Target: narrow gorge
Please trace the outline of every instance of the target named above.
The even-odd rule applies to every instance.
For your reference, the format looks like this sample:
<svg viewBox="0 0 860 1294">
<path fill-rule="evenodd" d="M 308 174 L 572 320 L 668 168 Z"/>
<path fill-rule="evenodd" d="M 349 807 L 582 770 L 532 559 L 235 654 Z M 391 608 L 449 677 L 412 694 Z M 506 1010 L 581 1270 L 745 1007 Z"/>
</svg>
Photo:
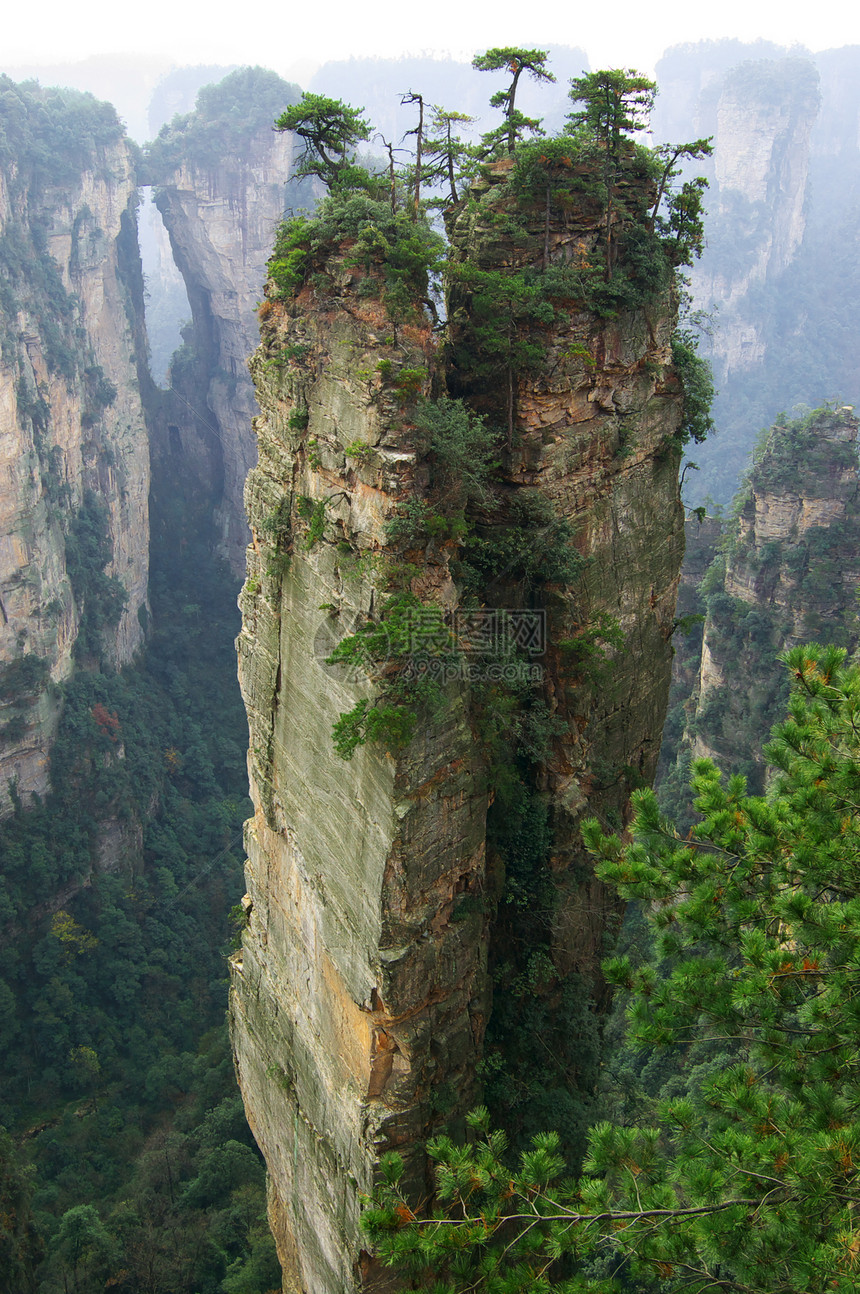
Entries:
<svg viewBox="0 0 860 1294">
<path fill-rule="evenodd" d="M 175 429 L 157 438 L 154 451 L 168 473 L 179 457 L 215 533 L 217 549 L 238 576 L 243 573 L 248 533 L 243 501 L 244 482 L 257 457 L 251 426 L 257 408 L 246 362 L 257 345 L 258 329 L 254 307 L 261 293 L 275 229 L 289 205 L 314 204 L 313 189 L 291 182 L 292 136 L 270 129 L 274 116 L 299 95 L 297 89 L 262 69 L 243 69 L 201 93 L 196 110 L 166 126 L 147 151 L 144 177 L 154 186 L 155 200 L 168 234 L 175 262 L 184 280 L 192 314 L 190 340 L 174 359 L 172 385 L 181 389 L 166 419 Z"/>
<path fill-rule="evenodd" d="M 4 1060 L 0 1082 L 1 1284 L 16 1291 L 60 1290 L 71 1278 L 62 1239 L 63 1219 L 120 1209 L 110 1224 L 122 1239 L 89 1251 L 74 1281 L 152 1281 L 174 1291 L 225 1278 L 231 1263 L 278 1268 L 265 1224 L 263 1173 L 237 1098 L 223 1020 L 230 903 L 241 893 L 241 824 L 248 811 L 243 759 L 247 733 L 235 671 L 237 568 L 249 534 L 241 509 L 241 478 L 248 464 L 253 394 L 244 359 L 257 331 L 254 311 L 273 231 L 288 201 L 289 141 L 271 132 L 271 116 L 299 93 L 272 73 L 247 68 L 215 88 L 143 154 L 127 138 L 113 108 L 85 94 L 2 81 L 0 168 L 0 929 L 4 952 L 0 999 Z M 136 229 L 139 188 L 157 185 L 196 307 L 163 389 L 150 375 L 145 328 L 146 293 Z M 230 1142 L 248 1201 L 243 1221 L 224 1239 L 206 1188 L 169 1197 L 171 1220 L 137 1173 L 154 1144 L 168 1135 L 180 1177 Z M 216 1148 L 190 1135 L 207 1115 L 222 1121 Z"/>
<path fill-rule="evenodd" d="M 150 610 L 148 596 L 152 519 L 167 543 L 166 526 L 186 526 L 240 572 L 247 538 L 241 491 L 255 452 L 249 428 L 255 407 L 245 361 L 256 342 L 254 299 L 262 284 L 273 231 L 284 210 L 290 171 L 290 138 L 270 131 L 272 115 L 298 92 L 271 73 L 246 68 L 203 96 L 200 109 L 166 128 L 141 163 L 110 106 L 71 91 L 36 92 L 8 84 L 7 97 L 17 113 L 0 191 L 2 318 L 3 489 L 0 504 L 0 786 L 0 817 L 12 810 L 11 788 L 23 804 L 49 790 L 49 759 L 61 710 L 58 690 L 77 670 L 127 667 L 144 646 Z M 136 218 L 140 180 L 154 184 L 193 306 L 186 345 L 175 357 L 168 390 L 158 390 L 149 374 Z M 229 112 L 243 117 L 227 140 L 221 122 Z"/>
</svg>

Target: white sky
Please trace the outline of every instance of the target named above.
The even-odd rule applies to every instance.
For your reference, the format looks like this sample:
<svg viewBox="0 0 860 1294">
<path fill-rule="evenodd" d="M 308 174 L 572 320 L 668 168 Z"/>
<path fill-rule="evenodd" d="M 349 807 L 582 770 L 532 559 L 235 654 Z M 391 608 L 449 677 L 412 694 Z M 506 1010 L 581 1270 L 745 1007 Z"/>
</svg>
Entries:
<svg viewBox="0 0 860 1294">
<path fill-rule="evenodd" d="M 13 2 L 5 6 L 0 66 L 14 75 L 15 64 L 63 62 L 115 53 L 159 56 L 173 63 L 261 64 L 303 82 L 320 62 L 357 55 L 438 52 L 464 57 L 493 45 L 553 43 L 584 47 L 592 66 L 630 66 L 650 73 L 663 50 L 680 42 L 727 37 L 752 40 L 762 37 L 783 45 L 801 44 L 815 50 L 860 43 L 860 9 L 846 0 L 823 0 L 802 6 L 798 0 L 712 0 L 706 7 L 695 0 L 568 0 L 539 8 L 518 0 L 406 0 L 255 0 L 243 5 L 216 0 L 191 6 L 181 0 L 148 0 L 137 4 L 124 0 L 42 0 L 37 6 Z"/>
</svg>

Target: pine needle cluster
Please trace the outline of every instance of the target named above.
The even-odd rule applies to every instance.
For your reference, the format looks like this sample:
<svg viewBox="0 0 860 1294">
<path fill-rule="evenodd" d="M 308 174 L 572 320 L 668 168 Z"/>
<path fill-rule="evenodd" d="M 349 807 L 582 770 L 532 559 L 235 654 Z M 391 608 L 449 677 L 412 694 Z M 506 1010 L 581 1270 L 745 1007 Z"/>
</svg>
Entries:
<svg viewBox="0 0 860 1294">
<path fill-rule="evenodd" d="M 644 1047 L 686 1048 L 705 1039 L 725 1044 L 726 1065 L 709 1069 L 685 1097 L 664 1102 L 654 1129 L 600 1124 L 592 1129 L 582 1178 L 568 1180 L 552 1134 L 540 1136 L 514 1166 L 508 1160 L 504 1135 L 490 1130 L 485 1111 L 472 1115 L 472 1138 L 463 1147 L 439 1137 L 427 1147 L 438 1169 L 435 1215 L 418 1218 L 400 1190 L 398 1160 L 392 1156 L 366 1224 L 383 1260 L 437 1294 L 608 1291 L 737 1291 L 741 1294 L 848 1294 L 860 1285 L 860 895 L 860 668 L 846 665 L 842 649 L 813 646 L 794 648 L 782 657 L 795 682 L 788 715 L 766 750 L 774 774 L 766 797 L 749 797 L 743 777 L 723 777 L 708 759 L 695 763 L 693 781 L 700 821 L 686 840 L 661 817 L 651 790 L 636 793 L 632 843 L 605 834 L 593 820 L 583 832 L 604 880 L 646 904 L 664 970 L 613 958 L 606 970 L 619 989 L 629 994 L 632 1039 Z"/>
</svg>

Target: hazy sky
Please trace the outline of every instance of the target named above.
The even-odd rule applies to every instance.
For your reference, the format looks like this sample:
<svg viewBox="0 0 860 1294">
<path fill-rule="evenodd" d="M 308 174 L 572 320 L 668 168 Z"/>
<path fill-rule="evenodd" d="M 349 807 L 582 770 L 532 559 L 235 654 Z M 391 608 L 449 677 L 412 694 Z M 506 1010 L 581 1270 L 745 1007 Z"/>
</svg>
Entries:
<svg viewBox="0 0 860 1294">
<path fill-rule="evenodd" d="M 631 66 L 649 72 L 665 48 L 681 42 L 730 36 L 748 40 L 764 37 L 781 44 L 803 44 L 813 50 L 860 43 L 860 10 L 842 0 L 823 0 L 805 5 L 774 0 L 714 0 L 706 7 L 692 0 L 620 0 L 535 6 L 520 0 L 429 0 L 330 0 L 326 3 L 255 0 L 242 6 L 218 0 L 193 7 L 179 0 L 146 0 L 145 4 L 118 0 L 43 0 L 37 5 L 6 5 L 0 66 L 12 69 L 15 64 L 65 62 L 95 54 L 159 55 L 175 63 L 259 63 L 303 81 L 320 61 L 352 55 L 445 52 L 462 57 L 493 45 L 554 43 L 585 47 L 592 66 Z"/>
</svg>

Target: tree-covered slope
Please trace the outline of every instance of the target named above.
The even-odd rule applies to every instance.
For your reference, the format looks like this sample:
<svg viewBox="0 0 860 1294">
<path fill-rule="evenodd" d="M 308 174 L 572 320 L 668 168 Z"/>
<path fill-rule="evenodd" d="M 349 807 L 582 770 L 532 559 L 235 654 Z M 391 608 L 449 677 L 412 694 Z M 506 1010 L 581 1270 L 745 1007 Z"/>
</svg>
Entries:
<svg viewBox="0 0 860 1294">
<path fill-rule="evenodd" d="M 605 836 L 595 820 L 585 830 L 604 877 L 644 905 L 662 963 L 612 959 L 607 970 L 629 1001 L 630 1040 L 641 1058 L 661 1052 L 673 1062 L 704 1052 L 710 1062 L 689 1069 L 684 1095 L 674 1092 L 651 1112 L 654 1122 L 602 1122 L 592 1129 L 584 1175 L 571 1179 L 553 1134 L 539 1134 L 516 1164 L 509 1159 L 504 1131 L 491 1132 L 486 1109 L 469 1117 L 475 1140 L 462 1146 L 440 1136 L 429 1145 L 436 1167 L 437 1207 L 415 1206 L 401 1189 L 402 1160 L 389 1155 L 367 1228 L 386 1262 L 405 1280 L 434 1281 L 449 1294 L 544 1292 L 604 1294 L 726 1290 L 735 1294 L 852 1294 L 856 1288 L 857 1120 L 858 1069 L 856 996 L 860 906 L 857 895 L 858 674 L 839 649 L 801 646 L 787 653 L 784 662 L 794 680 L 789 711 L 767 750 L 773 774 L 767 797 L 748 797 L 741 776 L 724 777 L 708 759 L 696 765 L 694 784 L 702 822 L 683 835 L 660 815 L 653 792 L 638 792 L 631 840 Z"/>
</svg>

